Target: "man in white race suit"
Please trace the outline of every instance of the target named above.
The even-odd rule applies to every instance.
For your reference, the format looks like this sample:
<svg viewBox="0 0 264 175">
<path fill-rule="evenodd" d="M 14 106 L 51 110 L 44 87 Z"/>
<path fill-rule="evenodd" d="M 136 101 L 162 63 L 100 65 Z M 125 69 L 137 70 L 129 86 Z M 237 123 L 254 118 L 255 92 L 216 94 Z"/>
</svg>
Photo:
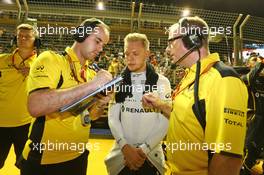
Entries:
<svg viewBox="0 0 264 175">
<path fill-rule="evenodd" d="M 164 174 L 165 168 L 164 169 L 165 161 L 160 142 L 163 139 L 167 132 L 168 124 L 168 120 L 160 111 L 142 106 L 142 96 L 148 92 L 152 92 L 161 98 L 166 103 L 171 103 L 171 90 L 170 83 L 167 78 L 156 73 L 154 69 L 147 61 L 149 54 L 149 42 L 145 34 L 131 33 L 124 38 L 124 47 L 126 67 L 122 74 L 124 79 L 122 84 L 117 90 L 114 100 L 110 103 L 108 116 L 109 126 L 116 141 L 114 147 L 106 158 L 105 162 L 109 175 L 131 175 L 135 174 L 140 175 L 151 175 Z"/>
</svg>

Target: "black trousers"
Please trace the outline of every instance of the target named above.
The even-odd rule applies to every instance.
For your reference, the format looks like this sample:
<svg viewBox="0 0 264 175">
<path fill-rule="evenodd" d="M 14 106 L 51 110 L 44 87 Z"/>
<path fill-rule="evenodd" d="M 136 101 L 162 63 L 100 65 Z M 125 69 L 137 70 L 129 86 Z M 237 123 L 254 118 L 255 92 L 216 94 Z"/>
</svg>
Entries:
<svg viewBox="0 0 264 175">
<path fill-rule="evenodd" d="M 146 160 L 142 166 L 143 167 L 140 167 L 138 171 L 131 170 L 127 167 L 123 168 L 121 172 L 117 175 L 160 175 L 159 171 L 157 169 L 154 165 L 152 165 L 150 161 Z"/>
<path fill-rule="evenodd" d="M 27 124 L 22 126 L 16 127 L 0 127 L 0 170 L 4 165 L 4 164 L 9 152 L 12 145 L 13 143 L 16 156 L 16 160 L 18 160 L 18 159 L 22 153 L 23 149 L 28 137 L 28 132 L 30 124 Z"/>
<path fill-rule="evenodd" d="M 245 148 L 247 152 L 247 156 L 244 164 L 250 169 L 255 165 L 257 159 L 261 157 L 260 156 L 263 151 L 262 149 L 264 148 L 264 139 L 263 135 L 264 131 L 264 116 L 259 114 L 256 114 L 254 120 L 251 122 L 247 131 L 246 141 Z M 243 173 L 240 174 L 250 174 L 248 170 L 246 168 Z"/>
<path fill-rule="evenodd" d="M 20 175 L 86 175 L 87 169 L 88 157 L 89 151 L 86 150 L 85 152 L 78 157 L 72 160 L 65 162 L 54 164 L 43 165 L 37 164 L 34 162 L 22 159 L 19 165 L 20 165 L 21 173 Z"/>
</svg>

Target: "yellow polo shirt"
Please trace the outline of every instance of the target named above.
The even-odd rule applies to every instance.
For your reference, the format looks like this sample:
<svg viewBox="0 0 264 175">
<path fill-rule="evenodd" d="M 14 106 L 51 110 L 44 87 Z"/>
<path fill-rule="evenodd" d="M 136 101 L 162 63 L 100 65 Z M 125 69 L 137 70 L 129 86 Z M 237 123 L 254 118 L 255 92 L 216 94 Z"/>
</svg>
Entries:
<svg viewBox="0 0 264 175">
<path fill-rule="evenodd" d="M 169 128 L 167 136 L 167 148 L 168 166 L 173 174 L 190 175 L 208 175 L 208 149 L 216 153 L 237 157 L 242 157 L 243 151 L 246 128 L 246 121 L 247 101 L 248 95 L 246 87 L 233 70 L 219 61 L 219 57 L 217 53 L 214 53 L 201 60 L 201 72 L 199 84 L 199 100 L 204 101 L 205 116 L 206 122 L 206 126 L 204 131 L 194 114 L 193 108 L 194 104 L 194 87 L 195 71 L 196 65 L 193 65 L 184 79 L 182 80 L 179 92 L 176 96 L 173 102 L 173 110 L 170 117 Z M 214 66 L 208 70 L 208 66 L 214 63 Z"/>
<path fill-rule="evenodd" d="M 27 109 L 27 98 L 26 87 L 27 77 L 23 76 L 14 66 L 14 65 L 18 68 L 22 66 L 31 67 L 32 62 L 36 57 L 36 53 L 27 59 L 23 63 L 23 60 L 18 53 L 16 49 L 13 53 L 9 54 L 0 54 L 0 127 L 15 127 L 24 125 L 30 123 L 31 119 L 32 119 Z"/>
<path fill-rule="evenodd" d="M 63 117 L 65 114 L 53 113 L 52 114 L 36 118 L 35 118 L 31 124 L 29 138 L 25 146 L 23 153 L 23 159 L 30 160 L 40 164 L 53 164 L 71 160 L 79 156 L 88 148 L 87 145 L 90 129 L 90 125 L 86 126 L 82 126 L 80 116 L 71 116 L 67 118 Z M 66 55 L 61 55 L 51 51 L 44 51 L 34 63 L 29 75 L 28 88 L 29 93 L 38 89 L 44 88 L 55 89 L 57 88 L 61 75 L 63 78 L 63 82 L 60 89 L 69 88 L 77 85 L 78 83 L 72 75 L 70 65 Z M 71 48 L 67 47 L 65 51 L 70 57 L 75 67 L 78 80 L 83 81 L 81 77 L 80 78 L 81 65 L 78 58 Z M 92 71 L 88 69 L 87 74 L 88 74 L 87 78 L 90 79 L 96 74 Z"/>
</svg>

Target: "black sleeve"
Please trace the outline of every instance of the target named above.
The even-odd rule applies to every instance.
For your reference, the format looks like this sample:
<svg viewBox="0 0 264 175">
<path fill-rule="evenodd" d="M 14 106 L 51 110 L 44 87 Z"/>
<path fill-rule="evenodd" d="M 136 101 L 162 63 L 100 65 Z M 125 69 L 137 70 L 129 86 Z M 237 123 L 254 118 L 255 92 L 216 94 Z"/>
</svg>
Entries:
<svg viewBox="0 0 264 175">
<path fill-rule="evenodd" d="M 260 72 L 261 72 L 264 67 L 264 63 L 262 63 L 258 62 L 253 69 L 249 72 L 247 78 L 248 76 L 248 79 L 250 86 L 254 85 L 257 77 Z"/>
</svg>

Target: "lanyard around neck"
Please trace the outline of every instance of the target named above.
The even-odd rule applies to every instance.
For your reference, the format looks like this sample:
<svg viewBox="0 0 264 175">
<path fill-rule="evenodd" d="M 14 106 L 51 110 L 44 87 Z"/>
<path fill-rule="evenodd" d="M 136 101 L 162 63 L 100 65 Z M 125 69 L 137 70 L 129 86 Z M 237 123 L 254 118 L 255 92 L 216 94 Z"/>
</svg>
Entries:
<svg viewBox="0 0 264 175">
<path fill-rule="evenodd" d="M 18 51 L 18 49 L 16 49 L 16 50 L 12 56 L 12 64 L 11 64 L 16 70 L 20 70 L 18 69 L 20 68 L 15 65 L 15 56 Z M 25 61 L 32 57 L 35 53 L 32 54 L 25 59 L 24 60 L 21 56 L 22 60 L 19 64 L 19 66 L 22 65 L 22 63 L 24 67 L 25 65 Z"/>
<path fill-rule="evenodd" d="M 68 61 L 70 66 L 72 76 L 74 77 L 75 81 L 79 84 L 82 82 L 78 79 L 77 74 L 76 68 L 69 54 L 67 54 Z M 87 81 L 84 74 L 86 71 L 83 67 L 81 70 L 81 77 L 84 81 L 85 82 Z"/>
<path fill-rule="evenodd" d="M 173 99 L 181 92 L 188 87 L 189 87 L 193 84 L 195 80 L 191 81 L 189 84 L 182 88 L 182 86 L 181 88 L 182 82 L 186 77 L 188 73 L 182 78 L 182 79 L 178 85 L 177 86 L 172 95 L 172 99 Z M 210 63 L 204 70 L 200 75 L 201 76 L 210 70 L 210 68 L 217 62 L 212 62 L 214 63 Z"/>
</svg>

